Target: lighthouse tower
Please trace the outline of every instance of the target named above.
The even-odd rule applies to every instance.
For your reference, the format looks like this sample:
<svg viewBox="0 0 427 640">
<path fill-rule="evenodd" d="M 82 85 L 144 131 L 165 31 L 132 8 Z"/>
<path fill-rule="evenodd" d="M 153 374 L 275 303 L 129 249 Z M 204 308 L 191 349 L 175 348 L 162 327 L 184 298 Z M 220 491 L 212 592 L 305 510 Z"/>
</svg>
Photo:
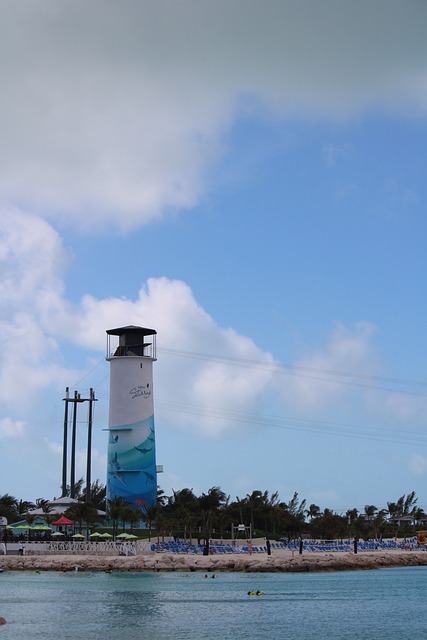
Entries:
<svg viewBox="0 0 427 640">
<path fill-rule="evenodd" d="M 107 359 L 110 363 L 110 391 L 108 441 L 107 501 L 117 497 L 123 497 L 132 507 L 143 508 L 157 504 L 157 483 L 155 445 L 152 366 L 156 358 L 156 330 L 136 326 L 127 326 L 107 331 Z"/>
</svg>

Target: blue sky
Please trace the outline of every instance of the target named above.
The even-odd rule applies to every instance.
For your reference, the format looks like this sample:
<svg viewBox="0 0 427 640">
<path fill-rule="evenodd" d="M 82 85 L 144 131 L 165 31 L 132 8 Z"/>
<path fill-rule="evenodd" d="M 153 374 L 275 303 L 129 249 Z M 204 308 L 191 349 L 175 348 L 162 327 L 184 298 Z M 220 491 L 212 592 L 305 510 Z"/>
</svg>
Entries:
<svg viewBox="0 0 427 640">
<path fill-rule="evenodd" d="M 341 511 L 371 503 L 381 507 L 414 489 L 427 510 L 425 329 L 427 312 L 425 295 L 427 62 L 425 31 L 427 8 L 424 2 L 285 2 L 129 2 L 53 3 L 27 1 L 3 4 L 1 32 L 2 82 L 0 170 L 0 319 L 2 350 L 0 357 L 0 490 L 27 500 L 60 495 L 64 387 L 86 394 L 91 386 L 97 395 L 92 476 L 105 482 L 109 385 L 105 330 L 133 323 L 157 329 L 158 360 L 154 366 L 157 460 L 165 469 L 158 482 L 166 493 L 189 486 L 198 494 L 217 484 L 234 499 L 257 489 L 275 491 L 287 502 L 296 490 L 307 502 Z M 85 473 L 86 414 L 82 408 L 78 434 L 78 478 Z"/>
</svg>

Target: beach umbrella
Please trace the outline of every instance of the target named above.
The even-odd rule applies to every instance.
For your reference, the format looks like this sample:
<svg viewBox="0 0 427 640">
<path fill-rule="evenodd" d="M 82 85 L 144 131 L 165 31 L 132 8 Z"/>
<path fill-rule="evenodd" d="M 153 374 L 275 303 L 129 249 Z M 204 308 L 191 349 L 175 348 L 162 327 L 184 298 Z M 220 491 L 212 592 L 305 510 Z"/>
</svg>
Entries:
<svg viewBox="0 0 427 640">
<path fill-rule="evenodd" d="M 90 534 L 91 539 L 92 538 L 94 538 L 97 537 L 95 538 L 103 537 L 103 533 L 102 535 L 101 533 L 97 531 Z"/>
<path fill-rule="evenodd" d="M 129 540 L 133 540 L 138 539 L 138 536 L 137 536 L 133 534 L 127 534 L 127 539 Z"/>
<path fill-rule="evenodd" d="M 116 536 L 116 539 L 127 539 L 129 536 L 130 535 L 124 532 Z"/>
<path fill-rule="evenodd" d="M 110 534 L 108 533 L 105 533 L 101 534 L 102 537 L 106 539 L 111 539 L 113 536 Z"/>
<path fill-rule="evenodd" d="M 64 533 L 60 532 L 61 531 L 57 531 L 53 533 L 52 536 L 52 537 L 55 536 L 64 536 Z"/>
<path fill-rule="evenodd" d="M 77 533 L 71 536 L 73 537 L 71 538 L 84 539 L 85 536 L 83 534 Z"/>
</svg>

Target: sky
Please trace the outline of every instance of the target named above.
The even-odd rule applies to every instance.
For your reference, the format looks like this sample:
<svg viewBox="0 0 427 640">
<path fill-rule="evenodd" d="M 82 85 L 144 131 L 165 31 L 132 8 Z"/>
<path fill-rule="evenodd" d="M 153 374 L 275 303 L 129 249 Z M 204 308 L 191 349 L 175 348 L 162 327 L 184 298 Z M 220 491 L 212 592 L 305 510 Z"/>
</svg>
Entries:
<svg viewBox="0 0 427 640">
<path fill-rule="evenodd" d="M 157 361 L 153 364 L 157 460 L 165 469 L 157 479 L 166 496 L 187 486 L 198 495 L 217 485 L 233 500 L 256 490 L 277 492 L 286 503 L 296 491 L 301 499 L 340 512 L 373 504 L 379 508 L 414 490 L 427 511 L 426 251 L 427 153 L 427 4 L 423 1 L 271 0 L 89 1 L 0 0 L 0 84 L 0 491 L 27 500 L 60 496 L 65 387 L 87 397 L 91 387 L 95 392 L 92 477 L 106 483 L 109 369 L 106 359 L 106 330 L 132 324 L 157 330 Z M 78 410 L 76 477 L 86 475 L 87 403 Z"/>
</svg>

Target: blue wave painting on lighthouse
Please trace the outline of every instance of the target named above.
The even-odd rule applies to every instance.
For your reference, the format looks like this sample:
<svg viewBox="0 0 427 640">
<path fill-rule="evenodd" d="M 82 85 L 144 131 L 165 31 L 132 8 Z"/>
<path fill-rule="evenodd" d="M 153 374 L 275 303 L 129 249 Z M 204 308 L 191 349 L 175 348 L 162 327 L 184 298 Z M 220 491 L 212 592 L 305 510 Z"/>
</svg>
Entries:
<svg viewBox="0 0 427 640">
<path fill-rule="evenodd" d="M 154 415 L 145 420 L 131 425 L 125 425 L 110 427 L 109 433 L 108 454 L 107 489 L 107 496 L 122 496 L 130 505 L 141 509 L 156 503 L 157 493 L 156 464 L 154 426 Z"/>
</svg>

